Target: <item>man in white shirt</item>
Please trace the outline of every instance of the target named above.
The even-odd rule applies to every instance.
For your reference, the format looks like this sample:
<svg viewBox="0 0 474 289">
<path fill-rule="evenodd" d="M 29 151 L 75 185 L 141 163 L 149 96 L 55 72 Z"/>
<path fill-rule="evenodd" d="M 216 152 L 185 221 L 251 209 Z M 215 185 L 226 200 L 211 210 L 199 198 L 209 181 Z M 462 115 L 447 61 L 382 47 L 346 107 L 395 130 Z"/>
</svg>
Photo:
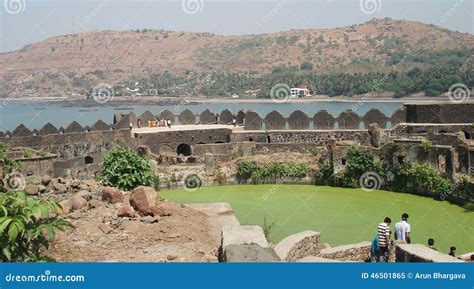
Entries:
<svg viewBox="0 0 474 289">
<path fill-rule="evenodd" d="M 407 213 L 403 213 L 401 221 L 395 224 L 395 239 L 403 241 L 409 244 L 411 243 L 410 233 L 411 229 L 410 223 L 409 225 L 407 221 L 409 217 Z"/>
</svg>

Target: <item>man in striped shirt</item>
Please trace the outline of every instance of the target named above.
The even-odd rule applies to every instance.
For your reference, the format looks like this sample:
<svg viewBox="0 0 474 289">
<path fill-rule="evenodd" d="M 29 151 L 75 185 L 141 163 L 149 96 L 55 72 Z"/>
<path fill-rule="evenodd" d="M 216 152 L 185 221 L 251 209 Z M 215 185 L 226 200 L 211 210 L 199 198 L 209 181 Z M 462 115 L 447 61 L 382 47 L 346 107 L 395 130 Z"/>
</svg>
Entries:
<svg viewBox="0 0 474 289">
<path fill-rule="evenodd" d="M 379 253 L 379 261 L 382 262 L 388 262 L 390 251 L 391 242 L 390 237 L 390 228 L 391 220 L 388 216 L 384 220 L 384 222 L 379 224 L 377 229 L 378 231 Z"/>
</svg>

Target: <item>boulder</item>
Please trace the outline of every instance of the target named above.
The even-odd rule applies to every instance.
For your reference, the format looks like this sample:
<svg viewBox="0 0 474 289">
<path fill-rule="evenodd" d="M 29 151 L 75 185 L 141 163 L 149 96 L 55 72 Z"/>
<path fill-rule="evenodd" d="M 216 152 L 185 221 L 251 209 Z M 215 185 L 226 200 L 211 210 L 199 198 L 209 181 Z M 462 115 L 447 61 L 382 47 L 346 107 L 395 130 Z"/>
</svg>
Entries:
<svg viewBox="0 0 474 289">
<path fill-rule="evenodd" d="M 75 195 L 81 197 L 87 200 L 88 201 L 90 201 L 92 198 L 92 196 L 91 192 L 90 192 L 86 190 L 82 190 L 80 191 Z"/>
<path fill-rule="evenodd" d="M 135 216 L 135 212 L 133 208 L 131 206 L 127 205 L 121 205 L 123 206 L 119 207 L 116 213 L 118 217 L 127 217 L 132 218 Z"/>
<path fill-rule="evenodd" d="M 88 202 L 89 208 L 93 209 L 94 208 L 98 208 L 102 206 L 103 204 L 100 200 L 92 199 Z"/>
<path fill-rule="evenodd" d="M 69 214 L 73 209 L 73 204 L 72 200 L 68 199 L 69 200 L 64 200 L 60 202 L 59 201 L 59 205 L 61 209 L 61 214 L 66 215 L 64 214 Z"/>
<path fill-rule="evenodd" d="M 150 224 L 158 222 L 158 219 L 155 217 L 149 216 L 145 216 L 141 218 L 140 217 L 140 221 L 145 223 L 149 223 Z"/>
<path fill-rule="evenodd" d="M 87 207 L 87 200 L 84 198 L 78 195 L 74 195 L 71 199 L 73 206 L 72 206 L 74 210 L 78 210 L 82 208 Z"/>
<path fill-rule="evenodd" d="M 56 194 L 63 194 L 67 192 L 68 191 L 66 186 L 65 185 L 58 182 L 53 182 L 53 187 L 55 191 Z"/>
<path fill-rule="evenodd" d="M 39 190 L 38 185 L 34 184 L 28 184 L 25 189 L 25 190 L 28 195 L 32 195 L 33 196 L 38 195 Z"/>
<path fill-rule="evenodd" d="M 163 202 L 152 207 L 151 210 L 153 216 L 165 217 L 174 215 L 173 214 L 173 210 L 167 203 Z"/>
<path fill-rule="evenodd" d="M 106 201 L 112 204 L 123 203 L 123 200 L 124 202 L 123 194 L 119 189 L 111 187 L 104 187 L 102 191 L 102 200 Z"/>
<path fill-rule="evenodd" d="M 157 202 L 157 194 L 154 189 L 150 187 L 141 186 L 134 189 L 130 196 L 130 205 L 142 216 L 151 215 L 153 214 L 151 208 L 155 206 Z"/>
<path fill-rule="evenodd" d="M 49 185 L 51 181 L 51 177 L 48 175 L 43 175 L 41 180 L 41 184 L 45 186 L 48 186 Z"/>
<path fill-rule="evenodd" d="M 40 194 L 41 192 L 41 194 L 45 192 L 46 192 L 47 188 L 46 186 L 42 185 L 38 185 L 38 190 Z"/>
<path fill-rule="evenodd" d="M 114 230 L 109 226 L 105 224 L 101 224 L 97 227 L 105 234 L 108 234 Z"/>
<path fill-rule="evenodd" d="M 309 231 L 305 231 L 300 233 L 289 236 L 284 239 L 275 247 L 275 251 L 281 260 L 291 262 L 301 259 L 308 256 L 312 256 L 317 255 L 320 236 L 320 232 Z"/>
</svg>

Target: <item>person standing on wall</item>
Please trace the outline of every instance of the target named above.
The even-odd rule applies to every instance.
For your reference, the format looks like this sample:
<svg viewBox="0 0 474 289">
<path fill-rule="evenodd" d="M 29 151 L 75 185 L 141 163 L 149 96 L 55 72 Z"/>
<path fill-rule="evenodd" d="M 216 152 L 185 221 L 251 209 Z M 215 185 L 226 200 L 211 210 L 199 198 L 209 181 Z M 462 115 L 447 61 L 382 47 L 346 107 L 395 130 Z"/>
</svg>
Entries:
<svg viewBox="0 0 474 289">
<path fill-rule="evenodd" d="M 400 221 L 395 224 L 395 240 L 399 241 L 403 241 L 410 245 L 411 242 L 410 234 L 411 230 L 411 226 L 407 221 L 409 217 L 408 213 L 403 213 Z"/>
<path fill-rule="evenodd" d="M 390 253 L 391 240 L 390 239 L 390 229 L 391 219 L 388 217 L 386 217 L 383 222 L 378 225 L 377 229 L 378 233 L 379 251 L 378 258 L 380 263 L 381 262 L 388 262 L 389 257 Z"/>
</svg>

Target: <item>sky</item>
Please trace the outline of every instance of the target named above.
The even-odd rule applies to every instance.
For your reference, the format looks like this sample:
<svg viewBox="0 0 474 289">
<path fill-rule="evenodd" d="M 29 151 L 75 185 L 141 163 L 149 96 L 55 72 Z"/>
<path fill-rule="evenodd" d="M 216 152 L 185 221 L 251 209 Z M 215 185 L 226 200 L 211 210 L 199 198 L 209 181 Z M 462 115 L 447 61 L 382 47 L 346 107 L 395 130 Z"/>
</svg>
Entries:
<svg viewBox="0 0 474 289">
<path fill-rule="evenodd" d="M 451 30 L 474 34 L 474 0 L 252 0 L 79 0 L 0 0 L 4 2 L 0 10 L 0 53 L 21 49 L 24 45 L 43 40 L 50 37 L 92 30 L 112 30 L 161 29 L 178 31 L 207 32 L 224 35 L 259 34 L 298 29 L 336 28 L 363 23 L 373 18 L 389 18 L 409 20 L 440 26 Z"/>
</svg>

